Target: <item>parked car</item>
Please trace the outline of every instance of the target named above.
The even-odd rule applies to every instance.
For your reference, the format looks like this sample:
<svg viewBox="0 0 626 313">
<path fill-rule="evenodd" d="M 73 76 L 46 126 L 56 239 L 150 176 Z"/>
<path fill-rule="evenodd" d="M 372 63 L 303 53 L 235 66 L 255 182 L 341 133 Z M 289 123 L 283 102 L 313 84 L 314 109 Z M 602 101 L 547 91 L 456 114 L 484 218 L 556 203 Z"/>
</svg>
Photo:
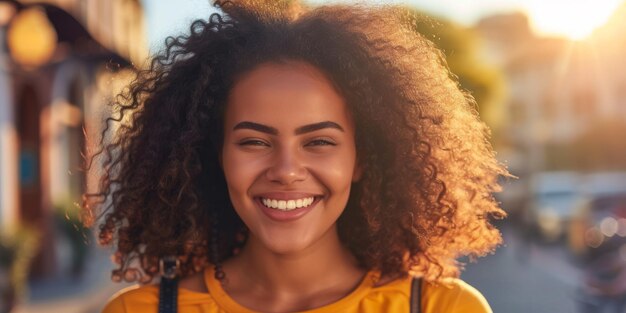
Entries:
<svg viewBox="0 0 626 313">
<path fill-rule="evenodd" d="M 577 256 L 584 256 L 594 249 L 613 249 L 612 245 L 619 245 L 626 244 L 626 173 L 595 173 L 587 176 L 583 187 L 584 199 L 575 210 L 570 222 L 568 233 L 568 241 L 570 249 Z M 626 245 L 624 251 L 626 256 Z"/>
<path fill-rule="evenodd" d="M 530 194 L 529 201 L 525 208 L 524 217 L 526 226 L 530 231 L 541 239 L 547 242 L 554 242 L 565 238 L 567 226 L 575 208 L 582 199 L 580 175 L 575 172 L 544 172 L 536 174 L 531 177 Z"/>
<path fill-rule="evenodd" d="M 626 174 L 615 173 L 607 174 L 600 173 L 590 175 L 587 179 L 584 190 L 586 199 L 576 211 L 571 220 L 569 230 L 569 246 L 579 262 L 584 274 L 581 283 L 581 307 L 584 312 L 602 312 L 605 307 L 610 306 L 621 313 L 626 308 L 626 304 L 623 300 L 626 296 Z"/>
</svg>

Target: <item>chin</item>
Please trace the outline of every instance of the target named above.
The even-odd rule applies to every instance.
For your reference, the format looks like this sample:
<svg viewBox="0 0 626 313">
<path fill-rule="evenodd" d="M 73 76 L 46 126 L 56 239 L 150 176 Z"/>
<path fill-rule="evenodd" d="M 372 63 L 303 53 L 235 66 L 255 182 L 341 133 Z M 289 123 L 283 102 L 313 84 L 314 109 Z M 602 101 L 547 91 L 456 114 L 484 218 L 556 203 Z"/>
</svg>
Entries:
<svg viewBox="0 0 626 313">
<path fill-rule="evenodd" d="M 298 238 L 293 238 L 293 236 L 290 238 L 280 238 L 283 240 L 278 240 L 271 238 L 268 240 L 262 240 L 262 242 L 266 248 L 276 254 L 286 255 L 290 254 L 294 254 L 300 252 L 304 250 L 311 245 L 308 240 L 298 240 Z"/>
</svg>

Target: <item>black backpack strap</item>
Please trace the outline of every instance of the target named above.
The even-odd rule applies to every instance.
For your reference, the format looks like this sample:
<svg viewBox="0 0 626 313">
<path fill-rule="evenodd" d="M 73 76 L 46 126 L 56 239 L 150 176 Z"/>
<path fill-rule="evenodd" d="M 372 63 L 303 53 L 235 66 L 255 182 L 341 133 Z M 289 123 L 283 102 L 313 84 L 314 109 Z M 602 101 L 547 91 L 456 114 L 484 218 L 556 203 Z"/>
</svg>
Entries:
<svg viewBox="0 0 626 313">
<path fill-rule="evenodd" d="M 160 262 L 161 278 L 159 294 L 159 300 L 158 313 L 177 313 L 177 304 L 178 282 L 177 274 L 178 266 L 178 259 L 175 257 L 164 257 Z"/>
<path fill-rule="evenodd" d="M 421 304 L 422 290 L 421 292 L 422 286 L 422 281 L 421 277 L 413 277 L 411 284 L 410 312 L 413 313 L 420 313 L 421 311 Z"/>
</svg>

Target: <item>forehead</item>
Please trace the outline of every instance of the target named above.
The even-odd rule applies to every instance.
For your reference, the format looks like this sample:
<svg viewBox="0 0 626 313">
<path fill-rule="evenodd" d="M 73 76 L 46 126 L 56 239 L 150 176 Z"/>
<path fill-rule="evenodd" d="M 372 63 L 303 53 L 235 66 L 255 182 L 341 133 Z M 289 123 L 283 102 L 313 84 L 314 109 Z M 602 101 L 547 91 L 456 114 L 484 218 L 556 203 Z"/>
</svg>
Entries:
<svg viewBox="0 0 626 313">
<path fill-rule="evenodd" d="M 318 69 L 308 64 L 300 62 L 289 62 L 287 63 L 268 63 L 260 65 L 237 81 L 231 91 L 226 109 L 226 115 L 225 126 L 247 120 L 263 123 L 269 123 L 276 126 L 295 127 L 304 124 L 329 120 L 351 126 L 350 115 L 344 100 L 337 92 L 325 75 Z"/>
</svg>

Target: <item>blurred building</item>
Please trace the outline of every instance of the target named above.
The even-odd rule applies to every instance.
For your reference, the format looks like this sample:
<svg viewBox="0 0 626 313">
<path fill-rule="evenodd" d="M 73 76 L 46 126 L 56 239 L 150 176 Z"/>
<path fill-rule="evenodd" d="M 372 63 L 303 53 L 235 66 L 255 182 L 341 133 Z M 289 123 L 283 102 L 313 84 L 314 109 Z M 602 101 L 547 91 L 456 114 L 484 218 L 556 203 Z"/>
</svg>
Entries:
<svg viewBox="0 0 626 313">
<path fill-rule="evenodd" d="M 622 119 L 626 122 L 626 70 L 626 57 L 626 19 L 626 2 L 605 26 L 599 29 L 588 40 L 577 42 L 563 38 L 541 37 L 533 33 L 527 17 L 521 13 L 502 14 L 484 18 L 475 27 L 484 39 L 483 55 L 505 71 L 509 97 L 504 103 L 503 142 L 515 152 L 505 158 L 514 161 L 509 166 L 518 175 L 546 170 L 546 147 L 566 143 L 575 139 L 595 125 L 606 120 Z"/>
<path fill-rule="evenodd" d="M 608 91 L 611 95 L 606 103 L 608 104 L 603 110 L 603 114 L 616 114 L 622 117 L 626 116 L 626 70 L 626 58 L 623 57 L 626 53 L 626 0 L 623 5 L 617 9 L 607 23 L 596 31 L 590 39 L 590 43 L 597 48 L 597 57 L 598 63 L 602 65 L 601 73 L 607 73 L 609 81 L 601 81 L 601 83 L 608 83 Z"/>
<path fill-rule="evenodd" d="M 134 64 L 142 64 L 147 56 L 142 4 L 137 0 L 72 0 L 26 1 L 0 0 L 0 228 L 5 230 L 19 224 L 34 226 L 41 232 L 42 244 L 32 272 L 35 276 L 45 277 L 58 271 L 54 225 L 55 211 L 79 201 L 86 187 L 86 177 L 80 169 L 85 155 L 96 149 L 102 118 L 108 114 L 107 104 L 113 97 L 120 77 L 127 77 Z"/>
</svg>

